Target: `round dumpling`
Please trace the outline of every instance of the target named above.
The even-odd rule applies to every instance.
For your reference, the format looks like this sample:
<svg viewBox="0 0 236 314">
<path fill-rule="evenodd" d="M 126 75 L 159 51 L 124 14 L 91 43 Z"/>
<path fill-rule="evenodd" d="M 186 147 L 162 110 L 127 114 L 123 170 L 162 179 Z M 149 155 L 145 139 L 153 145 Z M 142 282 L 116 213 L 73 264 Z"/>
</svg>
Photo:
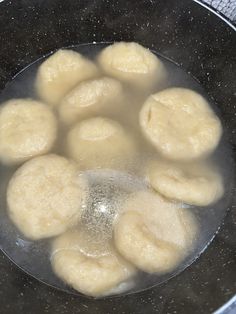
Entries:
<svg viewBox="0 0 236 314">
<path fill-rule="evenodd" d="M 150 50 L 145 48 L 139 44 L 132 42 L 119 42 L 111 45 L 102 50 L 98 57 L 98 61 L 100 65 L 104 72 L 121 80 L 132 84 L 138 87 L 143 89 L 151 87 L 156 85 L 161 82 L 165 78 L 166 74 L 164 67 L 162 63 Z"/>
<path fill-rule="evenodd" d="M 39 96 L 42 100 L 52 105 L 58 105 L 61 99 L 78 83 L 84 80 L 89 79 L 93 77 L 98 75 L 98 71 L 96 66 L 89 60 L 84 57 L 80 54 L 74 51 L 70 50 L 58 50 L 57 52 L 47 58 L 39 67 L 36 78 L 36 89 Z"/>
<path fill-rule="evenodd" d="M 206 100 L 200 95 L 192 90 L 181 88 L 170 88 L 150 96 L 144 104 L 140 114 L 140 124 L 143 131 L 147 138 L 156 148 L 161 154 L 170 159 L 181 160 L 187 160 L 202 157 L 211 153 L 217 146 L 221 137 L 222 131 L 222 127 L 219 119 L 211 109 Z"/>
<path fill-rule="evenodd" d="M 82 169 L 107 168 L 112 168 L 114 167 L 119 169 L 126 165 L 128 165 L 131 161 L 136 152 L 136 146 L 133 139 L 123 128 L 120 124 L 107 118 L 98 117 L 85 120 L 75 125 L 75 127 L 68 133 L 67 142 L 69 153 L 72 158 L 77 161 Z"/>
<path fill-rule="evenodd" d="M 52 267 L 56 275 L 79 292 L 96 297 L 110 294 L 116 288 L 121 285 L 125 288 L 125 284 L 135 273 L 135 268 L 122 258 L 110 245 L 105 254 L 104 255 L 104 250 L 100 256 L 97 252 L 96 256 L 93 255 L 93 250 L 90 252 L 88 248 L 84 253 L 83 244 L 81 249 L 81 241 L 84 237 L 81 230 L 77 229 L 76 231 L 70 231 L 57 238 L 53 243 L 52 255 L 51 259 Z"/>
<path fill-rule="evenodd" d="M 97 79 L 89 80 L 81 83 L 76 87 L 68 94 L 65 97 L 62 101 L 59 108 L 59 114 L 62 121 L 66 124 L 71 124 L 77 121 L 85 118 L 92 115 L 99 113 L 100 110 L 111 112 L 111 110 L 115 111 L 117 106 L 119 105 L 119 99 L 121 102 L 122 92 L 122 87 L 121 83 L 114 79 L 107 77 L 103 77 Z"/>
<path fill-rule="evenodd" d="M 197 232 L 197 226 L 193 215 L 186 209 L 182 208 L 180 204 L 170 202 L 155 193 L 147 191 L 142 191 L 133 194 L 125 202 L 122 211 L 115 224 L 114 231 L 114 235 L 115 245 L 120 254 L 130 262 L 143 271 L 150 273 L 166 273 L 172 271 L 187 255 L 189 251 L 194 244 Z"/>
<path fill-rule="evenodd" d="M 6 164 L 16 164 L 22 162 L 31 158 L 48 152 L 52 147 L 56 138 L 57 132 L 57 124 L 56 119 L 50 109 L 45 105 L 37 101 L 29 99 L 12 99 L 1 105 L 0 110 L 0 160 Z"/>
<path fill-rule="evenodd" d="M 193 205 L 202 206 L 206 206 L 219 200 L 223 195 L 224 191 L 222 178 L 219 172 L 215 168 L 210 165 L 202 163 L 184 164 L 181 165 L 159 160 L 153 163 L 148 170 L 148 176 L 151 186 L 157 191 L 166 197 L 172 199 Z"/>
<path fill-rule="evenodd" d="M 61 156 L 51 154 L 33 158 L 27 162 L 17 170 L 11 179 L 8 186 L 7 193 L 8 212 L 11 219 L 19 230 L 29 239 L 37 240 L 58 235 L 66 230 L 75 224 L 80 220 L 82 208 L 86 199 L 87 191 L 87 182 L 78 172 L 77 167 L 74 163 Z"/>
</svg>

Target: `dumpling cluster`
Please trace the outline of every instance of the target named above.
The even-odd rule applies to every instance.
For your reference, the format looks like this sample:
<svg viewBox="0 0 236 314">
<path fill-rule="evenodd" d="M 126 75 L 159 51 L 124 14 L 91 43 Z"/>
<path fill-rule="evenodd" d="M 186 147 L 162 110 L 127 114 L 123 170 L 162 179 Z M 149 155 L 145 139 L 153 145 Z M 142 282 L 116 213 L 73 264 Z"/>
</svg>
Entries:
<svg viewBox="0 0 236 314">
<path fill-rule="evenodd" d="M 97 169 L 112 169 L 126 172 L 140 153 L 140 147 L 130 127 L 117 121 L 120 113 L 126 111 L 125 101 L 130 89 L 150 93 L 164 85 L 167 75 L 164 65 L 151 51 L 136 43 L 119 42 L 102 49 L 95 62 L 72 50 L 60 50 L 49 57 L 39 67 L 35 82 L 35 90 L 40 100 L 26 99 L 13 99 L 0 106 L 0 161 L 6 165 L 18 165 L 24 163 L 16 171 L 9 182 L 7 192 L 8 213 L 11 220 L 22 234 L 29 239 L 38 240 L 53 237 L 51 260 L 52 267 L 57 276 L 78 291 L 96 297 L 125 291 L 132 287 L 134 278 L 138 271 L 161 274 L 172 272 L 187 256 L 196 242 L 198 231 L 198 225 L 193 214 L 186 204 L 206 206 L 220 199 L 224 193 L 222 177 L 214 165 L 209 166 L 204 159 L 214 151 L 220 140 L 222 132 L 221 123 L 204 98 L 195 92 L 184 88 L 169 88 L 149 96 L 143 105 L 137 123 L 147 141 L 156 151 L 156 157 L 147 166 L 145 171 L 150 187 L 130 194 L 122 200 L 119 211 L 114 220 L 112 240 L 98 246 L 84 230 L 82 216 L 86 210 L 91 192 L 86 172 Z M 63 139 L 59 138 L 63 132 L 67 133 Z"/>
<path fill-rule="evenodd" d="M 152 187 L 164 196 L 174 200 L 182 201 L 188 204 L 200 206 L 206 206 L 219 200 L 223 194 L 223 180 L 216 166 L 204 160 L 214 151 L 219 143 L 222 133 L 222 129 L 221 122 L 210 107 L 207 101 L 199 94 L 191 90 L 183 88 L 168 88 L 149 97 L 144 104 L 140 112 L 140 125 L 144 135 L 147 139 L 154 147 L 160 155 L 148 168 L 147 175 Z"/>
</svg>

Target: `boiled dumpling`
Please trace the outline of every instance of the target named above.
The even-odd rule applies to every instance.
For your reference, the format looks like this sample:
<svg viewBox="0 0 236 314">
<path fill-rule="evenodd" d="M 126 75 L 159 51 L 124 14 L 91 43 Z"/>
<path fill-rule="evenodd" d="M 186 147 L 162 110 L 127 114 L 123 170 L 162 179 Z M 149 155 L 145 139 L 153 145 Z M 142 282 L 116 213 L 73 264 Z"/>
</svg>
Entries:
<svg viewBox="0 0 236 314">
<path fill-rule="evenodd" d="M 57 124 L 56 119 L 50 109 L 42 103 L 31 99 L 12 99 L 1 105 L 0 110 L 0 160 L 6 164 L 17 164 L 22 162 L 35 156 L 47 153 L 52 147 L 56 138 L 57 132 Z"/>
<path fill-rule="evenodd" d="M 140 113 L 140 125 L 146 137 L 156 148 L 162 155 L 170 159 L 181 160 L 187 160 L 202 157 L 211 153 L 217 146 L 221 137 L 222 131 L 222 127 L 220 121 L 210 107 L 206 100 L 199 94 L 191 90 L 183 88 L 170 88 L 153 95 L 146 100 Z"/>
<path fill-rule="evenodd" d="M 215 167 L 206 163 L 176 164 L 165 161 L 159 160 L 152 163 L 148 170 L 148 176 L 151 186 L 157 191 L 166 197 L 172 199 L 184 202 L 188 204 L 200 206 L 206 206 L 217 201 L 222 197 L 224 190 L 222 177 Z"/>
<path fill-rule="evenodd" d="M 141 270 L 150 273 L 166 273 L 174 270 L 187 255 L 190 249 L 194 244 L 197 232 L 197 226 L 193 215 L 188 210 L 181 207 L 181 204 L 173 203 L 150 191 L 143 191 L 132 194 L 125 202 L 122 208 L 122 213 L 118 217 L 114 229 L 114 234 L 115 246 L 121 255 Z"/>
<path fill-rule="evenodd" d="M 78 170 L 76 164 L 58 155 L 51 154 L 34 158 L 27 162 L 17 170 L 11 179 L 8 186 L 7 193 L 8 212 L 11 219 L 17 227 L 27 238 L 35 240 L 54 236 L 63 232 L 75 224 L 80 220 L 82 210 L 87 194 L 87 183 L 84 177 L 78 174 Z"/>
<path fill-rule="evenodd" d="M 163 65 L 161 61 L 149 50 L 145 48 L 139 44 L 132 42 L 119 42 L 111 45 L 102 50 L 98 57 L 98 61 L 102 69 L 109 75 L 138 87 L 142 89 L 148 89 L 162 82 L 166 78 L 166 73 Z"/>
<path fill-rule="evenodd" d="M 101 77 L 103 78 L 94 79 L 86 81 L 81 83 L 77 86 L 68 94 L 63 99 L 60 105 L 59 110 L 59 114 L 62 121 L 66 124 L 71 124 L 86 117 L 100 113 L 101 110 L 108 112 L 113 112 L 117 111 L 117 107 L 120 107 L 122 99 L 122 86 L 120 82 L 114 79 L 107 77 Z"/>
<path fill-rule="evenodd" d="M 125 284 L 135 273 L 135 268 L 121 257 L 110 245 L 108 250 L 104 253 L 104 250 L 99 256 L 99 252 L 95 257 L 93 250 L 89 251 L 89 246 L 84 252 L 84 242 L 81 248 L 81 239 L 84 240 L 84 236 L 81 230 L 77 229 L 76 231 L 70 231 L 60 236 L 53 242 L 52 255 L 51 259 L 52 267 L 57 276 L 78 291 L 88 295 L 96 297 L 110 294 L 112 290 L 120 285 Z"/>
<path fill-rule="evenodd" d="M 123 128 L 120 124 L 110 119 L 99 117 L 85 120 L 75 125 L 75 127 L 70 130 L 67 139 L 67 144 L 69 153 L 72 158 L 77 161 L 81 169 L 106 168 L 121 168 L 128 164 L 132 159 L 136 152 L 136 148 L 134 140 Z"/>
<path fill-rule="evenodd" d="M 60 101 L 73 87 L 80 82 L 94 77 L 98 75 L 98 71 L 97 68 L 93 62 L 87 59 L 80 54 L 74 51 L 70 50 L 58 50 L 57 52 L 47 58 L 40 66 L 37 73 L 36 80 L 36 89 L 39 96 L 42 100 L 52 105 L 58 105 Z"/>
</svg>

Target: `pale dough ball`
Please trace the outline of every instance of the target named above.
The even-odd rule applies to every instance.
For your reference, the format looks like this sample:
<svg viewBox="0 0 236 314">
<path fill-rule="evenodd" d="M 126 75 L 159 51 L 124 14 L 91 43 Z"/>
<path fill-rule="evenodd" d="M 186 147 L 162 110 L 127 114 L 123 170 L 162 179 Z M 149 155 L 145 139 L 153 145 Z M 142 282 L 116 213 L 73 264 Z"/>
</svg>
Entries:
<svg viewBox="0 0 236 314">
<path fill-rule="evenodd" d="M 113 44 L 102 50 L 98 57 L 98 61 L 100 65 L 104 72 L 116 78 L 121 80 L 132 84 L 140 88 L 145 89 L 154 86 L 163 81 L 166 75 L 165 69 L 161 61 L 148 49 L 144 47 L 139 44 L 132 42 L 119 42 Z"/>
<path fill-rule="evenodd" d="M 53 243 L 52 255 L 51 259 L 52 267 L 56 275 L 68 284 L 78 291 L 84 294 L 96 297 L 106 295 L 114 288 L 131 278 L 135 273 L 135 268 L 126 261 L 110 246 L 109 250 L 104 254 L 99 255 L 95 257 L 93 256 L 93 252 L 85 254 L 83 250 L 81 250 L 80 244 L 81 238 L 83 235 L 79 229 L 75 231 L 70 231 L 57 238 Z"/>
<path fill-rule="evenodd" d="M 47 58 L 39 67 L 36 78 L 36 88 L 37 92 L 41 99 L 48 103 L 52 105 L 58 105 L 60 101 L 75 85 L 84 80 L 86 80 L 98 75 L 98 71 L 97 68 L 93 62 L 87 59 L 80 54 L 74 51 L 70 50 L 58 50 L 57 52 Z"/>
<path fill-rule="evenodd" d="M 153 95 L 146 100 L 140 113 L 140 124 L 143 131 L 147 138 L 156 148 L 159 152 L 169 159 L 182 160 L 187 160 L 204 156 L 209 154 L 215 149 L 218 144 L 222 134 L 222 127 L 220 121 L 210 107 L 206 100 L 200 95 L 192 90 L 181 88 L 170 88 Z"/>
<path fill-rule="evenodd" d="M 16 171 L 9 183 L 7 193 L 8 212 L 11 219 L 17 227 L 27 238 L 35 240 L 54 236 L 63 232 L 75 224 L 80 220 L 82 208 L 86 198 L 87 192 L 87 184 L 85 179 L 78 173 L 77 166 L 72 162 L 63 157 L 51 154 L 34 158 L 27 162 Z"/>
<path fill-rule="evenodd" d="M 52 148 L 57 135 L 57 124 L 56 119 L 50 109 L 45 105 L 37 101 L 30 99 L 12 99 L 1 105 L 0 110 L 0 160 L 6 164 L 16 164 L 32 158 L 32 157 L 46 153 Z"/>
<path fill-rule="evenodd" d="M 122 94 L 123 90 L 120 82 L 114 79 L 107 77 L 103 77 L 97 79 L 89 80 L 81 83 L 76 87 L 68 94 L 63 99 L 60 105 L 59 110 L 60 119 L 66 124 L 71 124 L 77 121 L 88 117 L 89 116 L 101 113 L 101 110 L 108 112 L 113 112 L 117 111 L 117 107 L 120 107 L 122 100 Z"/>
<path fill-rule="evenodd" d="M 142 191 L 133 194 L 124 204 L 123 211 L 117 219 L 114 229 L 115 246 L 121 255 L 138 268 L 149 273 L 165 273 L 171 271 L 180 264 L 182 260 L 186 257 L 189 251 L 194 244 L 197 232 L 197 226 L 193 215 L 186 209 L 182 208 L 180 204 L 170 202 L 155 193 L 146 191 Z"/>
<path fill-rule="evenodd" d="M 131 161 L 136 152 L 135 140 L 127 133 L 120 124 L 107 118 L 98 117 L 82 121 L 81 123 L 76 124 L 68 134 L 67 140 L 67 144 L 70 156 L 77 161 L 81 169 L 108 168 L 121 168 Z"/>
<path fill-rule="evenodd" d="M 222 177 L 215 167 L 206 163 L 177 164 L 159 160 L 151 164 L 148 170 L 148 175 L 151 186 L 157 191 L 166 197 L 172 199 L 193 205 L 202 206 L 207 206 L 217 201 L 223 196 L 224 190 Z"/>
</svg>

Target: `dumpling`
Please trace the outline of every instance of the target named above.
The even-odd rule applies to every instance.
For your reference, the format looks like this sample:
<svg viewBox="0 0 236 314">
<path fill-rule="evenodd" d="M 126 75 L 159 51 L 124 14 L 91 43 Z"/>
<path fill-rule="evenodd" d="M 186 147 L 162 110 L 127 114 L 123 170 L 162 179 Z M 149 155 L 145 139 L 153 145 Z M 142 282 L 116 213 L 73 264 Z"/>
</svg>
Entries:
<svg viewBox="0 0 236 314">
<path fill-rule="evenodd" d="M 124 81 L 144 90 L 151 88 L 164 80 L 166 76 L 166 72 L 164 66 L 160 60 L 148 49 L 144 47 L 137 43 L 131 42 L 119 42 L 111 45 L 102 50 L 102 51 L 98 56 L 98 63 L 105 73 L 123 81 Z"/>
<path fill-rule="evenodd" d="M 212 110 L 206 100 L 199 94 L 191 90 L 183 88 L 169 88 L 151 96 L 147 99 L 142 108 L 140 114 L 140 123 L 142 130 L 146 137 L 156 148 L 162 155 L 170 159 L 179 160 L 188 160 L 203 157 L 210 154 L 217 146 L 220 140 L 222 133 L 222 127 L 219 119 Z"/>
<path fill-rule="evenodd" d="M 116 248 L 121 255 L 130 262 L 143 271 L 150 273 L 167 273 L 173 271 L 188 254 L 191 247 L 193 247 L 197 233 L 197 225 L 193 216 L 190 211 L 181 207 L 181 204 L 170 202 L 155 193 L 147 191 L 142 191 L 133 194 L 126 200 L 122 208 L 122 213 L 118 217 L 114 229 L 114 239 Z"/>
<path fill-rule="evenodd" d="M 100 117 L 96 117 L 81 122 L 75 125 L 69 132 L 67 138 L 67 143 L 69 154 L 73 159 L 77 161 L 81 169 L 107 168 L 118 169 L 122 168 L 129 164 L 136 152 L 136 147 L 134 139 L 127 133 L 119 123 L 109 119 Z"/>
<path fill-rule="evenodd" d="M 44 154 L 50 151 L 53 145 L 57 135 L 57 122 L 55 116 L 47 106 L 40 102 L 30 99 L 12 99 L 1 105 L 0 110 L 0 160 L 6 164 L 17 164 L 27 160 L 35 156 Z"/>
<path fill-rule="evenodd" d="M 81 83 L 77 86 L 68 94 L 64 97 L 60 105 L 59 110 L 60 119 L 66 124 L 71 124 L 77 121 L 88 117 L 89 116 L 101 113 L 101 111 L 110 113 L 118 110 L 121 105 L 123 88 L 120 82 L 114 79 L 107 77 L 103 77 L 101 78 L 93 79 Z"/>
<path fill-rule="evenodd" d="M 90 253 L 89 249 L 84 250 L 84 242 L 81 248 L 81 239 L 84 240 L 84 236 L 81 230 L 77 229 L 76 231 L 70 231 L 62 235 L 54 240 L 53 244 L 51 261 L 53 270 L 57 276 L 78 291 L 84 294 L 96 297 L 100 296 L 109 295 L 116 288 L 120 285 L 125 284 L 135 273 L 135 268 L 121 257 L 110 245 L 108 250 L 100 255 L 98 252 L 96 256 L 93 255 L 93 249 Z"/>
<path fill-rule="evenodd" d="M 98 71 L 97 68 L 93 62 L 87 59 L 80 54 L 74 51 L 70 50 L 59 50 L 47 58 L 40 66 L 37 73 L 35 86 L 38 94 L 41 99 L 46 102 L 52 105 L 58 105 L 60 101 L 73 87 L 80 82 L 94 77 L 98 75 Z"/>
<path fill-rule="evenodd" d="M 165 197 L 193 205 L 202 206 L 206 206 L 215 202 L 221 198 L 224 192 L 223 181 L 222 177 L 215 167 L 206 163 L 177 164 L 164 161 L 158 160 L 151 164 L 148 170 L 148 176 L 151 186 L 157 191 Z"/>
<path fill-rule="evenodd" d="M 17 170 L 11 179 L 8 186 L 7 193 L 8 214 L 15 225 L 27 238 L 35 240 L 55 236 L 65 231 L 80 220 L 82 209 L 86 201 L 87 193 L 87 180 L 81 175 L 79 175 L 77 165 L 61 156 L 51 154 L 34 158 L 27 162 Z"/>
</svg>

